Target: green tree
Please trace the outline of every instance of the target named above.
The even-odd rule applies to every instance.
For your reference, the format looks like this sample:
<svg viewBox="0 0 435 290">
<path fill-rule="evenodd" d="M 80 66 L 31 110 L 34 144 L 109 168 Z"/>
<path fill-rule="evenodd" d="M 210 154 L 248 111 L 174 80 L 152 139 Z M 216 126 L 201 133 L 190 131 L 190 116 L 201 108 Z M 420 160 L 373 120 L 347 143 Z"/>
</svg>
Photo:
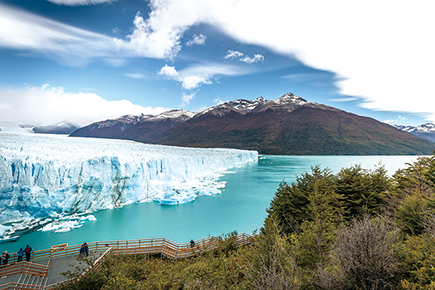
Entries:
<svg viewBox="0 0 435 290">
<path fill-rule="evenodd" d="M 344 196 L 344 201 L 347 212 L 346 213 L 347 218 L 359 217 L 365 214 L 375 215 L 380 213 L 384 204 L 385 193 L 391 186 L 391 182 L 387 174 L 386 169 L 382 166 L 377 167 L 375 171 L 369 171 L 361 168 L 361 165 L 356 165 L 349 168 L 343 168 L 336 176 L 336 181 L 337 193 Z"/>
<path fill-rule="evenodd" d="M 423 194 L 429 196 L 434 195 L 435 191 L 435 156 L 429 157 L 419 157 L 416 162 L 411 163 L 407 163 L 408 168 L 400 169 L 393 176 L 396 182 L 396 190 L 404 194 L 410 195 L 411 194 Z"/>
<path fill-rule="evenodd" d="M 248 265 L 247 277 L 250 282 L 252 289 L 299 289 L 301 281 L 297 268 L 297 244 L 294 239 L 296 235 L 288 236 L 285 234 L 280 234 L 279 226 L 276 220 L 270 219 L 266 221 L 262 232 L 256 240 L 256 251 L 251 262 Z"/>
<path fill-rule="evenodd" d="M 322 170 L 318 165 L 312 168 L 312 174 L 304 173 L 299 177 L 296 178 L 296 182 L 289 185 L 284 182 L 281 183 L 271 203 L 270 207 L 267 211 L 268 215 L 267 219 L 273 218 L 277 220 L 279 226 L 283 232 L 288 234 L 299 231 L 303 222 L 308 221 L 317 221 L 340 222 L 344 213 L 343 200 L 343 196 L 336 193 L 336 187 L 333 174 L 327 168 Z"/>
</svg>

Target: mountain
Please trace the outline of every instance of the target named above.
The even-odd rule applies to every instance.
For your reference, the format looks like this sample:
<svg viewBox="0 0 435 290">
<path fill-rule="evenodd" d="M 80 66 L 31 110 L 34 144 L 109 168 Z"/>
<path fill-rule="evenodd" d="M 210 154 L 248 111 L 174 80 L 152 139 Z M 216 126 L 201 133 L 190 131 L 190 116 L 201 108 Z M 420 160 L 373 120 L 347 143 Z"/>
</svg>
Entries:
<svg viewBox="0 0 435 290">
<path fill-rule="evenodd" d="M 134 140 L 147 143 L 191 147 L 210 147 L 233 148 L 257 150 L 261 154 L 290 155 L 400 155 L 431 154 L 435 148 L 435 144 L 371 118 L 363 117 L 321 104 L 309 102 L 298 96 L 288 93 L 275 100 L 266 100 L 261 97 L 254 100 L 238 100 L 226 102 L 207 109 L 199 113 L 195 114 L 180 110 L 170 111 L 157 116 L 143 118 L 135 123 L 124 127 L 122 131 L 109 130 L 105 127 L 101 127 L 102 122 L 89 125 L 74 132 L 71 136 L 115 138 Z M 119 119 L 103 121 L 111 124 L 111 128 L 120 127 L 121 123 Z"/>
<path fill-rule="evenodd" d="M 33 132 L 36 133 L 57 134 L 70 134 L 79 128 L 79 126 L 69 122 L 61 122 L 56 124 L 45 126 L 37 126 L 33 127 Z"/>
<path fill-rule="evenodd" d="M 412 126 L 398 125 L 394 125 L 395 127 L 399 129 L 407 132 L 419 137 L 435 142 L 435 124 L 431 123 L 427 123 L 419 126 Z"/>
<path fill-rule="evenodd" d="M 193 117 L 195 113 L 177 109 L 173 110 L 167 111 L 156 116 L 143 114 L 139 116 L 127 115 L 121 117 L 117 119 L 96 122 L 75 131 L 69 136 L 76 137 L 87 137 L 108 138 L 134 140 L 140 142 L 153 143 L 150 141 L 159 137 L 169 130 Z"/>
</svg>

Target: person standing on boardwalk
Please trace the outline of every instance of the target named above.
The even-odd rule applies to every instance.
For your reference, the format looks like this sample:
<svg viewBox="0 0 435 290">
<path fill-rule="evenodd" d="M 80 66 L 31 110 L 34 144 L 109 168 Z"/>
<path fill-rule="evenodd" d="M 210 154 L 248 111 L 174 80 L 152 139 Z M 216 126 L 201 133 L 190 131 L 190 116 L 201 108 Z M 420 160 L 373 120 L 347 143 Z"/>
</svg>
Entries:
<svg viewBox="0 0 435 290">
<path fill-rule="evenodd" d="M 86 243 L 82 244 L 82 245 L 80 249 L 80 257 L 82 257 L 86 255 L 87 257 L 88 255 L 88 247 L 87 243 Z"/>
<path fill-rule="evenodd" d="M 9 255 L 7 251 L 5 250 L 2 255 L 3 261 L 3 265 L 4 265 L 8 264 L 8 260 L 10 256 Z"/>
<path fill-rule="evenodd" d="M 32 249 L 28 244 L 25 249 L 26 261 L 29 262 L 30 260 Z"/>
<path fill-rule="evenodd" d="M 190 246 L 192 249 L 195 245 L 195 243 L 192 238 L 190 242 Z"/>
<path fill-rule="evenodd" d="M 86 242 L 83 244 L 83 245 L 85 252 L 85 253 L 87 257 L 89 253 L 88 252 L 88 246 Z"/>
<path fill-rule="evenodd" d="M 24 251 L 21 247 L 20 250 L 16 253 L 18 253 L 18 262 L 21 262 L 24 254 Z"/>
</svg>

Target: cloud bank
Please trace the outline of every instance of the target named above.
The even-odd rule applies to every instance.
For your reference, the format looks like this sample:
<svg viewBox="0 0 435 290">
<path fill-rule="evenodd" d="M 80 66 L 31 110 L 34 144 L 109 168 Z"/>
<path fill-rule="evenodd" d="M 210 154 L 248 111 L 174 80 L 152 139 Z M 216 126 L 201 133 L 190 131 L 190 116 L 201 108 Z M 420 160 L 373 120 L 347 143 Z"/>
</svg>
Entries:
<svg viewBox="0 0 435 290">
<path fill-rule="evenodd" d="M 141 113 L 148 114 L 158 114 L 168 109 L 160 107 L 155 108 L 136 105 L 127 100 L 111 101 L 106 100 L 95 93 L 85 93 L 81 92 L 75 93 L 67 92 L 61 87 L 52 87 L 47 84 L 40 87 L 27 87 L 23 89 L 0 89 L 0 122 L 5 122 L 17 124 L 48 125 L 56 123 L 65 120 L 70 121 L 78 125 L 83 126 L 96 121 L 119 117 L 127 114 L 140 115 Z"/>
</svg>

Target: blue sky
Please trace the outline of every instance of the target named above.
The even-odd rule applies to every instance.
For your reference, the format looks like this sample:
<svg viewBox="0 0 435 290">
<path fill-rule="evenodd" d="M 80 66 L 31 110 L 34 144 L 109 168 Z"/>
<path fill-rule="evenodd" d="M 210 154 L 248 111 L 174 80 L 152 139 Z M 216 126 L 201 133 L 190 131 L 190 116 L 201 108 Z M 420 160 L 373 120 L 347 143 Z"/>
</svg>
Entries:
<svg viewBox="0 0 435 290">
<path fill-rule="evenodd" d="M 416 125 L 435 121 L 435 102 L 433 86 L 435 59 L 435 45 L 431 38 L 435 24 L 430 0 L 411 4 L 404 1 L 330 1 L 182 0 L 112 0 L 0 0 L 0 123 L 31 124 L 49 124 L 68 119 L 81 125 L 126 114 L 157 113 L 174 108 L 197 111 L 224 101 L 242 98 L 253 99 L 262 96 L 266 99 L 275 99 L 289 91 L 311 102 L 317 102 L 389 123 Z"/>
</svg>

